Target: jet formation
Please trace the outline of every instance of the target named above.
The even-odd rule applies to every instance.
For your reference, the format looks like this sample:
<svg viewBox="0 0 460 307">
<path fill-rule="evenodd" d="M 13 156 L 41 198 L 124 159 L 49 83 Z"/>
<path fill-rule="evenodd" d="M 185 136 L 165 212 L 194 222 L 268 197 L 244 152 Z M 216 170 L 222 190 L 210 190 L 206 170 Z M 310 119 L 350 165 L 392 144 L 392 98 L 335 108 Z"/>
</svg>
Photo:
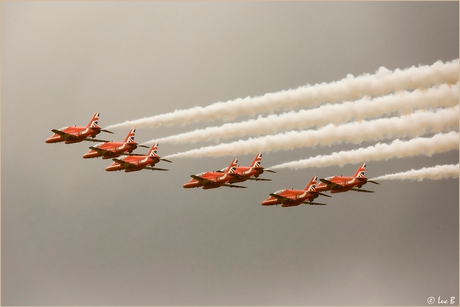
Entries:
<svg viewBox="0 0 460 307">
<path fill-rule="evenodd" d="M 112 159 L 113 163 L 105 169 L 109 172 L 118 171 L 130 172 L 139 171 L 144 169 L 162 171 L 167 171 L 168 169 L 154 167 L 158 162 L 164 161 L 169 163 L 173 162 L 157 155 L 158 149 L 158 142 L 150 146 L 140 145 L 134 141 L 136 129 L 132 128 L 122 142 L 116 142 L 94 138 L 101 132 L 114 133 L 98 126 L 100 113 L 98 111 L 91 119 L 87 126 L 71 126 L 51 130 L 54 134 L 44 142 L 49 143 L 59 143 L 72 144 L 84 141 L 99 142 L 94 146 L 89 146 L 90 151 L 83 155 L 85 159 L 102 157 L 102 159 Z M 375 191 L 361 189 L 368 182 L 375 184 L 379 183 L 365 177 L 366 163 L 362 163 L 353 176 L 334 176 L 318 179 L 316 175 L 312 177 L 305 188 L 301 190 L 289 189 L 283 189 L 269 194 L 268 198 L 261 203 L 262 206 L 280 205 L 284 207 L 298 206 L 302 204 L 315 205 L 327 205 L 314 200 L 319 196 L 332 197 L 322 192 L 338 193 L 350 191 L 371 193 Z M 207 171 L 194 175 L 190 175 L 191 179 L 183 185 L 183 188 L 192 188 L 213 189 L 222 187 L 239 188 L 247 187 L 235 184 L 247 181 L 272 181 L 268 178 L 259 178 L 264 172 L 277 173 L 261 166 L 262 153 L 258 153 L 249 166 L 238 166 L 238 159 L 233 159 L 228 167 L 215 171 Z M 150 148 L 146 154 L 132 153 L 139 147 Z M 122 158 L 119 156 L 127 156 Z"/>
<path fill-rule="evenodd" d="M 147 154 L 142 154 L 132 153 L 138 147 L 150 148 L 148 146 L 140 145 L 134 141 L 135 135 L 135 129 L 131 129 L 125 138 L 122 142 L 116 142 L 105 140 L 95 139 L 95 136 L 101 132 L 114 133 L 108 130 L 102 129 L 97 124 L 101 113 L 97 112 L 86 127 L 65 127 L 58 130 L 52 128 L 53 135 L 44 142 L 49 143 L 54 143 L 65 142 L 65 144 L 70 144 L 85 141 L 98 142 L 100 143 L 89 147 L 90 151 L 83 155 L 85 159 L 102 157 L 102 159 L 112 159 L 114 162 L 106 168 L 106 171 L 121 171 L 130 172 L 139 171 L 145 169 L 163 171 L 169 170 L 167 169 L 153 167 L 160 161 L 171 162 L 170 160 L 164 159 L 157 155 L 158 148 L 158 144 L 154 144 L 149 150 Z M 127 157 L 119 159 L 122 155 Z"/>
<path fill-rule="evenodd" d="M 217 171 L 205 172 L 195 175 L 191 175 L 192 179 L 183 185 L 184 188 L 190 188 L 201 187 L 204 189 L 209 189 L 221 187 L 221 186 L 235 188 L 246 188 L 245 186 L 235 185 L 234 183 L 243 182 L 247 180 L 264 181 L 271 181 L 271 179 L 259 178 L 259 176 L 264 172 L 264 168 L 261 167 L 262 153 L 259 152 L 249 167 L 242 167 L 238 166 L 238 159 L 234 159 L 227 168 Z M 265 171 L 275 173 L 271 170 L 265 170 Z"/>
</svg>

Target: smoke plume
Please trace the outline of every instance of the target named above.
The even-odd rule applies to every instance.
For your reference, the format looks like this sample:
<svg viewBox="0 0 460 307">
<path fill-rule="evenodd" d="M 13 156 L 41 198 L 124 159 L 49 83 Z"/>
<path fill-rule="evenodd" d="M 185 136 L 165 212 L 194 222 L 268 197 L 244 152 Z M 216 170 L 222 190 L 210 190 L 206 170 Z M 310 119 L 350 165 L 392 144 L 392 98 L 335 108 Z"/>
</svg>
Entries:
<svg viewBox="0 0 460 307">
<path fill-rule="evenodd" d="M 444 83 L 453 84 L 457 83 L 459 78 L 458 69 L 459 63 L 457 59 L 446 63 L 439 61 L 430 66 L 425 65 L 402 70 L 398 69 L 392 71 L 382 67 L 373 75 L 367 74 L 356 77 L 350 75 L 339 81 L 305 86 L 294 89 L 271 93 L 256 97 L 240 98 L 225 102 L 218 102 L 205 107 L 195 107 L 188 109 L 177 110 L 173 112 L 115 124 L 107 127 L 107 129 L 141 127 L 157 127 L 161 125 L 183 125 L 198 122 L 220 120 L 232 120 L 239 116 L 247 115 L 252 116 L 257 114 L 273 112 L 282 109 L 287 110 L 297 107 L 314 107 L 325 102 L 335 103 L 346 100 L 353 100 L 365 96 L 377 96 L 386 95 L 392 92 L 422 88 Z"/>
<path fill-rule="evenodd" d="M 407 114 L 419 109 L 439 107 L 452 107 L 459 103 L 459 90 L 458 83 L 454 86 L 443 84 L 442 85 L 427 89 L 418 89 L 411 92 L 405 91 L 375 98 L 365 97 L 356 101 L 349 101 L 339 104 L 327 104 L 315 109 L 303 110 L 264 117 L 237 123 L 228 123 L 221 126 L 209 127 L 167 137 L 159 138 L 146 142 L 148 144 L 156 142 L 166 143 L 192 143 L 211 140 L 215 141 L 228 139 L 234 137 L 267 135 L 297 129 L 306 129 L 331 124 L 337 124 L 360 120 L 376 118 L 397 113 L 402 114 Z"/>
<path fill-rule="evenodd" d="M 435 112 L 425 111 L 418 111 L 409 115 L 398 117 L 386 118 L 368 121 L 355 122 L 337 126 L 330 124 L 317 130 L 293 131 L 281 134 L 271 135 L 212 146 L 205 147 L 171 155 L 167 157 L 173 158 L 184 157 L 214 157 L 244 154 L 282 150 L 291 150 L 297 148 L 320 145 L 327 146 L 337 143 L 342 143 L 359 144 L 364 141 L 375 141 L 385 139 L 421 136 L 426 133 L 436 133 L 445 131 L 458 130 L 459 120 L 459 108 L 457 104 L 456 108 L 440 109 Z"/>
<path fill-rule="evenodd" d="M 413 169 L 409 171 L 392 174 L 385 175 L 372 179 L 375 180 L 412 180 L 421 181 L 425 179 L 436 180 L 448 178 L 459 178 L 459 164 L 454 165 L 438 165 L 434 167 L 427 167 L 417 170 Z"/>
<path fill-rule="evenodd" d="M 364 148 L 360 148 L 355 150 L 335 152 L 329 155 L 320 155 L 297 161 L 288 162 L 276 165 L 270 167 L 270 169 L 280 169 L 284 168 L 299 169 L 314 167 L 326 167 L 335 165 L 340 166 L 348 164 L 353 164 L 360 163 L 364 161 L 380 161 L 395 158 L 402 158 L 416 156 L 431 156 L 438 153 L 446 152 L 452 150 L 458 150 L 459 146 L 459 132 L 452 132 L 446 133 L 440 133 L 428 138 L 420 137 L 406 141 L 397 139 L 388 144 L 383 143 L 379 143 L 375 145 Z"/>
</svg>

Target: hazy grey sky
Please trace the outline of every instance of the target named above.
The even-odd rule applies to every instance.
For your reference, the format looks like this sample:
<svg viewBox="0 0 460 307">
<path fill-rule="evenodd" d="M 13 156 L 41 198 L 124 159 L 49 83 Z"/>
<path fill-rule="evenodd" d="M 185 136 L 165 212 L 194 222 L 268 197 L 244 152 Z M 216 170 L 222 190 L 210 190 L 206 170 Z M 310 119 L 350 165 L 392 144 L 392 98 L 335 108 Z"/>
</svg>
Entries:
<svg viewBox="0 0 460 307">
<path fill-rule="evenodd" d="M 295 88 L 308 84 L 337 81 L 351 74 L 373 73 L 382 66 L 392 70 L 459 58 L 459 2 L 201 2 L 145 1 L 81 2 L 1 1 L 1 70 L 2 190 L 1 197 L 2 305 L 427 305 L 428 296 L 459 299 L 459 179 L 432 181 L 382 181 L 379 186 L 365 186 L 376 194 L 344 193 L 321 199 L 328 206 L 263 207 L 259 204 L 272 192 L 284 188 L 304 188 L 312 176 L 352 175 L 359 165 L 279 171 L 275 174 L 263 174 L 272 182 L 246 182 L 247 189 L 186 190 L 181 187 L 193 174 L 226 167 L 234 157 L 173 160 L 172 164 L 161 163 L 156 166 L 170 168 L 169 172 L 106 173 L 110 160 L 81 158 L 91 144 L 44 144 L 52 129 L 70 125 L 85 125 L 96 111 L 101 111 L 100 126 L 186 108 Z M 368 163 L 367 176 L 371 177 L 429 166 L 459 163 L 458 150 L 428 157 L 407 158 Z M 262 165 L 266 166 L 374 144 L 366 142 L 360 145 L 338 145 L 264 153 Z M 136 140 L 140 142 L 221 123 L 214 122 L 180 126 L 137 129 Z M 215 143 L 211 140 L 197 144 L 159 144 L 160 157 Z M 129 129 L 118 129 L 109 138 L 121 141 Z M 255 156 L 238 156 L 240 165 L 248 165 Z"/>
</svg>

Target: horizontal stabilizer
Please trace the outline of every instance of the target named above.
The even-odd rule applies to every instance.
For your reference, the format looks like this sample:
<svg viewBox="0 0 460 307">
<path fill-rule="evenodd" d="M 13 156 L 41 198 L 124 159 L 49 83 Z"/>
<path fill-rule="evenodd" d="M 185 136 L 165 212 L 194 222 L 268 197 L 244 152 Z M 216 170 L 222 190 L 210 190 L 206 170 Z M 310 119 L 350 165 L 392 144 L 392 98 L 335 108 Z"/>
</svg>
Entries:
<svg viewBox="0 0 460 307">
<path fill-rule="evenodd" d="M 102 132 L 111 133 L 109 134 L 114 134 L 114 132 L 104 129 L 101 129 Z"/>
<path fill-rule="evenodd" d="M 167 159 L 161 158 L 159 159 L 162 161 L 168 162 L 171 163 L 173 162 Z"/>
</svg>

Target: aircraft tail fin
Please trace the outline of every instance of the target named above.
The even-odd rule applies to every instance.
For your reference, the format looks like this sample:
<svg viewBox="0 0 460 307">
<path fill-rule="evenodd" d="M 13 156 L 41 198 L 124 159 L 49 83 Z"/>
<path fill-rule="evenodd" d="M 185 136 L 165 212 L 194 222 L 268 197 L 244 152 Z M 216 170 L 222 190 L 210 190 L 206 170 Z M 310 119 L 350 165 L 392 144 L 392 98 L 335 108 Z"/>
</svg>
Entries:
<svg viewBox="0 0 460 307">
<path fill-rule="evenodd" d="M 126 137 L 124 141 L 126 143 L 135 143 L 134 139 L 135 135 L 135 128 L 134 128 L 130 130 Z"/>
<path fill-rule="evenodd" d="M 233 160 L 232 161 L 228 167 L 226 171 L 226 173 L 234 173 L 236 170 L 237 165 L 238 167 L 238 159 L 236 158 Z"/>
<path fill-rule="evenodd" d="M 87 127 L 98 127 L 98 122 L 100 114 L 100 112 L 96 112 L 93 116 L 89 123 L 88 123 Z"/>
<path fill-rule="evenodd" d="M 305 190 L 309 192 L 315 192 L 316 190 L 317 180 L 317 176 L 313 176 L 309 183 L 306 187 Z"/>
<path fill-rule="evenodd" d="M 363 178 L 365 177 L 366 163 L 363 163 L 358 169 L 354 175 L 355 178 Z"/>
<path fill-rule="evenodd" d="M 150 156 L 156 156 L 158 151 L 158 143 L 154 143 L 156 144 L 153 144 L 151 148 L 149 150 L 147 155 Z"/>
<path fill-rule="evenodd" d="M 259 168 L 261 167 L 262 153 L 258 153 L 257 155 L 250 166 L 252 168 Z"/>
</svg>

